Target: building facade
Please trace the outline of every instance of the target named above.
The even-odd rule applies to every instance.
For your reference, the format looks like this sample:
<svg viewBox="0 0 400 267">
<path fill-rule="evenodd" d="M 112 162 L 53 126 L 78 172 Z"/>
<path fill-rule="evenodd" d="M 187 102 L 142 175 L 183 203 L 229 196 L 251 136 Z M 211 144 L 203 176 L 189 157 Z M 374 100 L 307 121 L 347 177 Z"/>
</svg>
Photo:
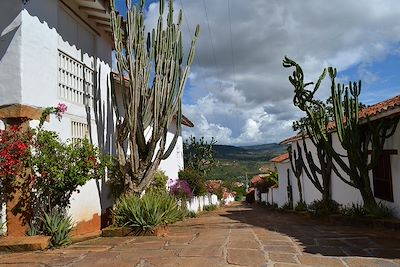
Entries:
<svg viewBox="0 0 400 267">
<path fill-rule="evenodd" d="M 376 201 L 382 203 L 393 211 L 394 216 L 400 219 L 400 124 L 398 124 L 394 134 L 385 141 L 383 154 L 378 164 L 370 173 L 370 182 Z M 276 203 L 280 206 L 290 202 L 295 206 L 300 200 L 299 188 L 297 185 L 297 180 L 291 168 L 288 153 L 272 160 L 276 165 L 279 175 L 279 188 L 275 189 L 274 198 Z M 342 205 L 347 206 L 354 204 L 364 204 L 359 190 L 345 183 L 332 171 L 330 188 L 332 199 Z M 382 120 L 389 117 L 396 117 L 400 116 L 400 96 L 397 96 L 369 107 L 366 110 L 371 120 Z M 303 170 L 300 177 L 303 199 L 308 204 L 314 201 L 322 198 L 321 193 L 316 189 Z M 282 143 L 291 145 L 292 152 L 297 150 L 297 143 L 303 148 L 302 137 L 297 135 L 282 141 Z M 345 150 L 341 146 L 336 132 L 332 132 L 334 150 L 346 156 Z M 307 146 L 313 157 L 318 166 L 318 159 L 316 149 L 309 138 L 305 138 Z M 343 176 L 348 178 L 346 174 L 338 167 L 339 170 Z M 302 150 L 304 160 L 307 168 L 308 165 L 303 151 Z"/>
<path fill-rule="evenodd" d="M 60 122 L 54 116 L 44 125 L 46 129 L 56 131 L 64 141 L 69 140 L 88 138 L 105 153 L 114 153 L 114 120 L 110 94 L 112 74 L 113 50 L 113 43 L 110 25 L 110 11 L 108 1 L 98 0 L 89 1 L 81 0 L 1 0 L 0 5 L 1 14 L 0 19 L 0 110 L 14 108 L 25 114 L 30 108 L 39 109 L 65 103 L 69 108 Z M 76 225 L 74 234 L 78 235 L 100 230 L 105 223 L 105 214 L 113 204 L 105 178 L 100 180 L 91 180 L 72 196 L 71 201 L 70 213 Z M 170 157 L 162 162 L 160 167 L 171 179 L 177 179 L 179 170 L 183 168 L 183 151 L 182 138 L 180 137 Z M 171 124 L 167 140 L 173 140 L 175 126 Z M 37 117 L 31 117 L 30 126 L 34 127 L 38 124 Z M 187 119 L 187 125 L 193 126 Z"/>
</svg>

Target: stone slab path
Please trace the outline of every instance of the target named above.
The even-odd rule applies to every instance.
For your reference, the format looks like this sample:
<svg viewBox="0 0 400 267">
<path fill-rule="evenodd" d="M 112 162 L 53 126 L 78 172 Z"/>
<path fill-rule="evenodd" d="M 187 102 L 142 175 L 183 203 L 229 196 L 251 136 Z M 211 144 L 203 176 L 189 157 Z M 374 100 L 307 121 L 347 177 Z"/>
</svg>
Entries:
<svg viewBox="0 0 400 267">
<path fill-rule="evenodd" d="M 182 266 L 186 267 L 241 266 L 346 266 L 350 267 L 361 266 L 400 266 L 400 234 L 396 232 L 371 230 L 367 228 L 346 227 L 338 225 L 324 224 L 317 220 L 296 215 L 271 211 L 264 208 L 236 204 L 204 215 L 198 218 L 190 219 L 172 226 L 169 236 L 163 237 L 127 237 L 99 238 L 75 244 L 63 249 L 35 252 L 0 254 L 0 266 L 116 266 L 149 267 L 164 266 L 169 267 Z"/>
</svg>

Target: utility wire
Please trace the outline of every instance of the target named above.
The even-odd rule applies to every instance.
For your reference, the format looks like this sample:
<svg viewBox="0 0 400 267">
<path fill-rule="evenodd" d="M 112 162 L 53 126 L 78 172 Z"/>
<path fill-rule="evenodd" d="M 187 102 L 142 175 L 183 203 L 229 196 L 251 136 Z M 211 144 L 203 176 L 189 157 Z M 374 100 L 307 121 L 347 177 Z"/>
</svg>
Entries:
<svg viewBox="0 0 400 267">
<path fill-rule="evenodd" d="M 230 0 L 227 0 L 228 4 L 228 13 L 229 19 L 230 37 L 230 42 L 231 54 L 232 62 L 233 78 L 235 84 L 236 82 L 236 70 L 234 56 L 233 44 L 232 31 L 231 14 Z"/>
<path fill-rule="evenodd" d="M 193 36 L 189 26 L 188 20 L 186 16 L 186 13 L 184 12 L 184 8 L 182 0 L 180 0 L 180 4 L 182 9 L 182 11 L 184 18 L 187 29 L 191 37 Z M 201 66 L 200 62 L 197 51 L 195 54 L 195 56 L 196 60 L 199 65 L 199 67 Z M 190 45 L 190 41 L 188 38 L 189 42 L 189 46 Z"/>
<path fill-rule="evenodd" d="M 217 66 L 217 62 L 216 58 L 214 44 L 211 29 L 208 16 L 207 8 L 205 2 L 205 0 L 203 0 L 203 4 L 206 18 L 208 29 L 210 37 L 210 43 L 211 45 L 213 58 L 216 69 L 218 69 Z"/>
</svg>

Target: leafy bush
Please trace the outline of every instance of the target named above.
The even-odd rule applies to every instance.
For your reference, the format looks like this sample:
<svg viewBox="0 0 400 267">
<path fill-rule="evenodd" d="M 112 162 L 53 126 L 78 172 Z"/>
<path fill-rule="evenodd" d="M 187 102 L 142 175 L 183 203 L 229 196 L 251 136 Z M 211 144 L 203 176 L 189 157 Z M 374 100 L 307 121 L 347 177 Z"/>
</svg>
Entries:
<svg viewBox="0 0 400 267">
<path fill-rule="evenodd" d="M 286 202 L 281 208 L 283 210 L 292 210 L 293 208 L 291 203 L 290 202 Z"/>
<path fill-rule="evenodd" d="M 366 208 L 367 214 L 370 216 L 374 218 L 385 218 L 392 217 L 393 215 L 393 213 L 391 209 L 383 204 L 382 202 L 378 202 L 376 207 L 370 208 Z"/>
<path fill-rule="evenodd" d="M 40 207 L 49 213 L 55 207 L 63 209 L 69 206 L 71 194 L 77 190 L 78 186 L 82 186 L 88 181 L 93 178 L 98 178 L 104 175 L 105 166 L 103 165 L 105 161 L 101 160 L 98 149 L 92 145 L 88 139 L 81 140 L 71 143 L 65 143 L 61 141 L 57 133 L 49 131 L 39 131 L 36 135 L 35 146 L 35 152 L 32 156 L 32 164 L 35 175 L 32 180 L 36 193 L 38 205 L 45 203 L 48 205 Z"/>
<path fill-rule="evenodd" d="M 192 197 L 193 197 L 193 193 L 187 181 L 183 180 L 176 180 L 178 181 L 174 181 L 172 185 L 170 185 L 170 194 L 181 200 L 186 200 Z"/>
<path fill-rule="evenodd" d="M 307 211 L 307 205 L 304 201 L 302 202 L 297 202 L 296 206 L 295 206 L 294 210 L 299 212 L 303 211 Z"/>
<path fill-rule="evenodd" d="M 242 201 L 243 199 L 243 195 L 241 194 L 237 194 L 235 197 L 235 201 Z"/>
<path fill-rule="evenodd" d="M 179 204 L 175 198 L 169 194 L 149 191 L 142 198 L 133 195 L 129 196 L 124 196 L 117 201 L 114 213 L 115 217 L 115 222 L 117 226 L 126 226 L 135 229 L 138 233 L 151 231 L 158 227 L 173 223 L 184 218 L 187 214 L 186 210 L 180 208 Z"/>
<path fill-rule="evenodd" d="M 322 216 L 339 213 L 340 209 L 340 206 L 336 201 L 332 200 L 325 200 L 321 199 L 323 200 L 316 200 L 311 203 L 308 207 L 308 210 L 312 212 L 313 214 L 318 216 Z"/>
<path fill-rule="evenodd" d="M 0 130 L 0 181 L 1 187 L 0 194 L 2 199 L 7 200 L 12 199 L 15 192 L 15 187 L 21 186 L 16 178 L 29 159 L 30 155 L 30 148 L 32 141 L 32 135 L 31 131 L 22 131 L 18 126 L 12 126 L 5 130 Z"/>
<path fill-rule="evenodd" d="M 340 211 L 342 215 L 354 217 L 361 217 L 366 215 L 367 213 L 366 209 L 363 206 L 363 205 L 356 203 L 352 203 L 351 206 L 347 207 L 343 207 Z"/>
<path fill-rule="evenodd" d="M 179 180 L 183 180 L 187 181 L 189 185 L 193 192 L 193 194 L 197 196 L 204 195 L 207 193 L 207 189 L 205 184 L 205 180 L 203 176 L 200 172 L 190 169 L 184 169 L 186 170 L 182 170 L 178 173 L 179 179 Z"/>
<path fill-rule="evenodd" d="M 218 207 L 218 205 L 212 204 L 208 205 L 206 205 L 203 207 L 203 211 L 213 211 L 217 209 Z"/>
<path fill-rule="evenodd" d="M 52 247 L 61 247 L 71 244 L 71 239 L 70 234 L 73 227 L 72 221 L 71 217 L 67 216 L 62 212 L 58 211 L 54 211 L 51 213 L 47 213 L 45 212 L 43 216 L 39 218 L 39 226 L 30 225 L 27 235 L 34 235 L 41 234 L 51 236 L 50 242 Z"/>
<path fill-rule="evenodd" d="M 165 173 L 164 171 L 158 170 L 155 174 L 154 178 L 150 185 L 150 189 L 159 192 L 166 192 L 167 190 L 167 183 L 169 178 L 168 177 Z"/>
<path fill-rule="evenodd" d="M 392 217 L 393 214 L 391 209 L 386 206 L 381 202 L 379 202 L 376 207 L 369 208 L 363 206 L 363 205 L 356 203 L 357 204 L 352 203 L 351 207 L 346 207 L 342 208 L 341 213 L 342 215 L 354 217 L 358 217 L 369 216 L 375 218 L 385 218 Z"/>
</svg>

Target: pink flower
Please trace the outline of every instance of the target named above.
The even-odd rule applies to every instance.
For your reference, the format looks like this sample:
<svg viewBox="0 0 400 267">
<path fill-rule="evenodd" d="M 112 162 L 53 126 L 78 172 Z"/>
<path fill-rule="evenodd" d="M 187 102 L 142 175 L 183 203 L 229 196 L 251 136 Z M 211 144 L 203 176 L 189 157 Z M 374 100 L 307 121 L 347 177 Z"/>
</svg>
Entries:
<svg viewBox="0 0 400 267">
<path fill-rule="evenodd" d="M 63 103 L 59 103 L 57 107 L 57 109 L 59 113 L 64 114 L 67 110 L 67 106 Z"/>
<path fill-rule="evenodd" d="M 56 113 L 55 115 L 57 116 L 58 120 L 61 120 L 62 116 L 67 110 L 67 106 L 63 103 L 59 103 L 57 107 L 56 108 Z"/>
</svg>

